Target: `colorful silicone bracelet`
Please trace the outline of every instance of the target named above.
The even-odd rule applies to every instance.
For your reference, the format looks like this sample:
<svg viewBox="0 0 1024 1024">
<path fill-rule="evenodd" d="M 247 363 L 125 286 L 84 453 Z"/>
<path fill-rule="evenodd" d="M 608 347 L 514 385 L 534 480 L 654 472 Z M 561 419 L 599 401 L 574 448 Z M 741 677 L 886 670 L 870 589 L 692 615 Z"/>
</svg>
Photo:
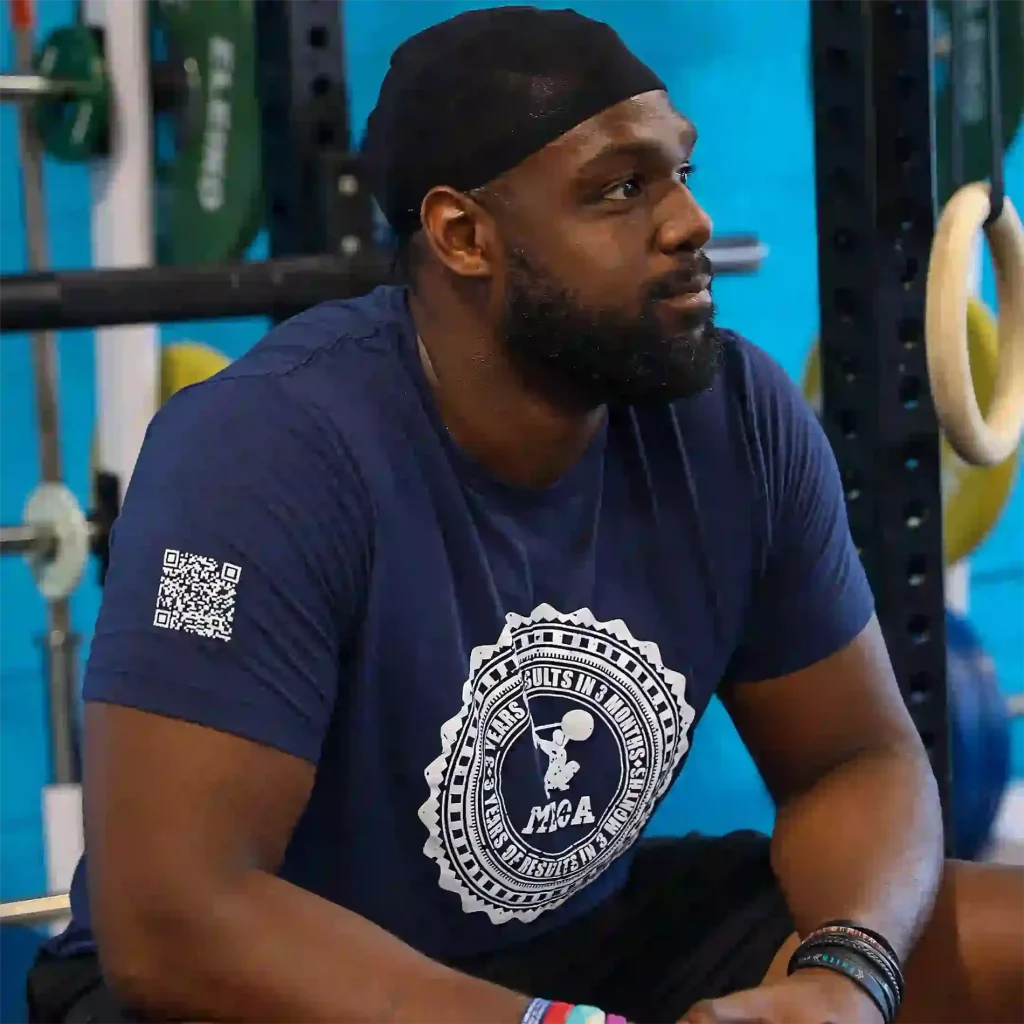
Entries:
<svg viewBox="0 0 1024 1024">
<path fill-rule="evenodd" d="M 598 1008 L 588 1005 L 582 1004 L 578 1004 L 573 1007 L 566 1020 L 565 1024 L 606 1024 L 606 1016 L 603 1011 Z"/>
<path fill-rule="evenodd" d="M 571 1004 L 535 998 L 528 1005 L 521 1019 L 521 1024 L 626 1024 L 625 1019 L 619 1016 L 608 1016 L 599 1008 L 583 1004 Z"/>
</svg>

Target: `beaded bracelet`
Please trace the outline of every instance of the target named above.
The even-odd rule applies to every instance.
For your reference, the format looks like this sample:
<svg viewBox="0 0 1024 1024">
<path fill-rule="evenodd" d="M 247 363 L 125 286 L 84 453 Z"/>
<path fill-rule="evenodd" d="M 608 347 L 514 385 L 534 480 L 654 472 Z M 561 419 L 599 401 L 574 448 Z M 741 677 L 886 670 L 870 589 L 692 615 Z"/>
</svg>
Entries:
<svg viewBox="0 0 1024 1024">
<path fill-rule="evenodd" d="M 858 985 L 869 996 L 879 1009 L 886 1024 L 892 1024 L 898 1007 L 896 994 L 883 979 L 870 962 L 857 953 L 838 945 L 827 947 L 807 948 L 802 945 L 794 952 L 788 967 L 789 975 L 800 969 L 823 968 L 842 974 Z"/>
<path fill-rule="evenodd" d="M 527 1007 L 520 1024 L 628 1024 L 620 1015 L 606 1014 L 598 1008 L 583 1004 L 571 1004 L 535 998 Z"/>
</svg>

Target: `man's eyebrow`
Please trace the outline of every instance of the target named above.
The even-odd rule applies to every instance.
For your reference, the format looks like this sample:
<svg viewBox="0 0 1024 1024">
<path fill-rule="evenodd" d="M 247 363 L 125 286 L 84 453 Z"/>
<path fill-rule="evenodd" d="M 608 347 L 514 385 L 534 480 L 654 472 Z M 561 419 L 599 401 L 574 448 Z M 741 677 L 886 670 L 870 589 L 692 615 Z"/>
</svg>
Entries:
<svg viewBox="0 0 1024 1024">
<path fill-rule="evenodd" d="M 582 175 L 600 165 L 621 157 L 640 159 L 664 158 L 668 149 L 664 141 L 652 139 L 636 139 L 630 140 L 611 141 L 582 163 L 577 173 Z M 679 139 L 680 148 L 685 151 L 691 150 L 697 141 L 697 131 L 689 122 L 680 132 Z"/>
</svg>

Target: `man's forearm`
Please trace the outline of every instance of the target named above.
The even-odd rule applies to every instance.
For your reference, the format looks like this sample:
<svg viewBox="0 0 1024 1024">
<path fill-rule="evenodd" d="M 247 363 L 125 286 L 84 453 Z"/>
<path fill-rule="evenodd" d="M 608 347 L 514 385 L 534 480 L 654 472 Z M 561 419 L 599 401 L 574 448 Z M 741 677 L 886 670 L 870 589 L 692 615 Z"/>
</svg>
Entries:
<svg viewBox="0 0 1024 1024">
<path fill-rule="evenodd" d="M 418 1024 L 440 1019 L 455 1024 L 517 1024 L 529 999 L 487 982 L 468 977 L 428 959 L 366 919 L 267 874 L 253 870 L 245 875 L 233 890 L 215 898 L 203 911 L 176 922 L 166 922 L 163 939 L 144 943 L 148 950 L 114 987 L 136 1008 L 166 1019 L 269 1022 L 274 1021 L 331 1022 L 335 1024 Z"/>
<path fill-rule="evenodd" d="M 931 910 L 943 865 L 942 822 L 936 782 L 923 751 L 881 750 L 865 753 L 833 769 L 804 792 L 780 808 L 772 842 L 772 864 L 785 893 L 799 932 L 805 934 L 828 919 L 850 918 L 885 935 L 902 957 L 909 953 Z"/>
</svg>

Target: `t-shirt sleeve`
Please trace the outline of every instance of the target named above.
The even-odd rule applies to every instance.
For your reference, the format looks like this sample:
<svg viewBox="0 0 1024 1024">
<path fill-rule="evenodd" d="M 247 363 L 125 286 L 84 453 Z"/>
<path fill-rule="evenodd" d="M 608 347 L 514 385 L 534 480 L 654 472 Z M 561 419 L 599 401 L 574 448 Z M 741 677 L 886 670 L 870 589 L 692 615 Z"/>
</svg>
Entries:
<svg viewBox="0 0 1024 1024">
<path fill-rule="evenodd" d="M 368 498 L 341 438 L 275 377 L 224 378 L 198 385 L 174 397 L 152 422 L 112 535 L 111 559 L 84 682 L 85 700 L 114 703 L 193 722 L 268 745 L 315 763 L 336 699 L 346 643 L 362 604 L 370 549 Z"/>
<path fill-rule="evenodd" d="M 754 374 L 754 420 L 764 467 L 768 530 L 763 570 L 755 586 L 753 604 L 741 644 L 731 661 L 726 681 L 739 682 L 771 679 L 797 671 L 840 651 L 862 631 L 875 611 L 873 596 L 850 533 L 841 479 L 832 448 L 813 410 L 784 371 L 764 354 L 757 352 Z"/>
</svg>

